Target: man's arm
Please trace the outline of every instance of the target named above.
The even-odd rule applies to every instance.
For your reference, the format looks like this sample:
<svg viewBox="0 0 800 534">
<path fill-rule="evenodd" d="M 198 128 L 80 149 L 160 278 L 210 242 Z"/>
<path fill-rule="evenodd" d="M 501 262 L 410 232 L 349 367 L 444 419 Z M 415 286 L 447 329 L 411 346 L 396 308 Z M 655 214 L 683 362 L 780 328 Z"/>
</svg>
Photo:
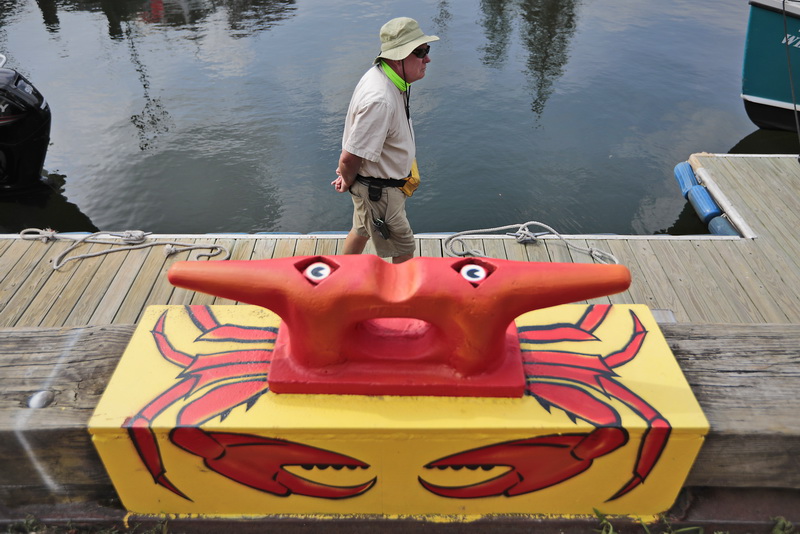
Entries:
<svg viewBox="0 0 800 534">
<path fill-rule="evenodd" d="M 347 192 L 354 181 L 362 162 L 362 158 L 351 153 L 343 149 L 339 160 L 339 164 L 336 170 L 337 178 L 331 182 L 337 192 Z"/>
</svg>

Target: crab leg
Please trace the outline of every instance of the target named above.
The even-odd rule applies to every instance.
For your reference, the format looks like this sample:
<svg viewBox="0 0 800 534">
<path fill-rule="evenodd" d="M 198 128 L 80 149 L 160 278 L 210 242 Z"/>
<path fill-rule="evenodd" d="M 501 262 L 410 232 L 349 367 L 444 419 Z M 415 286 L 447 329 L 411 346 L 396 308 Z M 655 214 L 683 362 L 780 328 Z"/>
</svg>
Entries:
<svg viewBox="0 0 800 534">
<path fill-rule="evenodd" d="M 592 305 L 586 311 L 579 321 L 575 324 L 562 324 L 526 326 L 518 328 L 520 342 L 527 343 L 539 343 L 543 344 L 566 341 L 592 341 L 597 339 L 593 332 L 605 318 L 611 309 L 611 305 Z"/>
<path fill-rule="evenodd" d="M 189 499 L 185 494 L 178 490 L 166 476 L 166 470 L 163 463 L 155 434 L 150 427 L 154 418 L 181 397 L 186 397 L 194 386 L 194 381 L 187 380 L 176 384 L 152 402 L 147 405 L 136 415 L 125 420 L 122 426 L 127 429 L 132 442 L 148 471 L 153 478 L 155 483 L 164 487 L 182 497 Z"/>
<path fill-rule="evenodd" d="M 604 362 L 611 368 L 615 368 L 625 364 L 632 360 L 638 353 L 642 346 L 647 332 L 638 316 L 631 310 L 630 312 L 634 325 L 632 336 L 622 349 L 603 358 Z"/>
<path fill-rule="evenodd" d="M 278 328 L 272 327 L 255 327 L 227 324 L 221 325 L 208 306 L 195 306 L 186 306 L 189 315 L 195 325 L 203 333 L 196 339 L 199 341 L 253 343 L 270 342 L 276 340 Z"/>
<path fill-rule="evenodd" d="M 613 500 L 629 492 L 642 483 L 650 473 L 665 449 L 671 430 L 669 422 L 657 411 L 637 395 L 624 386 L 616 382 L 603 378 L 601 382 L 608 393 L 623 402 L 643 418 L 648 424 L 648 428 L 643 434 L 634 469 L 632 478 L 613 496 L 608 500 Z"/>
<path fill-rule="evenodd" d="M 259 379 L 227 385 L 237 385 L 236 395 L 243 400 L 224 411 L 223 416 L 235 406 L 247 402 L 250 406 L 266 389 L 266 374 L 269 364 L 265 357 L 265 351 L 238 351 L 226 354 L 206 355 L 202 358 L 195 357 L 176 349 L 165 334 L 165 324 L 167 311 L 158 318 L 152 332 L 154 340 L 161 355 L 168 361 L 185 369 L 179 376 L 182 380 L 168 389 L 165 393 L 146 405 L 140 412 L 123 423 L 123 427 L 127 429 L 136 450 L 155 482 L 182 497 L 189 499 L 167 478 L 156 436 L 150 427 L 159 414 L 181 398 L 187 398 L 195 391 L 210 384 L 239 376 L 253 376 Z M 191 319 L 203 333 L 200 337 L 208 336 L 214 340 L 227 339 L 247 330 L 249 340 L 267 341 L 275 336 L 277 329 L 251 329 L 244 327 L 230 327 L 220 336 L 219 323 L 206 306 L 187 307 Z M 204 416 L 208 420 L 220 414 L 219 407 L 228 405 L 213 394 L 190 403 L 180 413 L 178 423 L 182 423 L 186 418 L 195 420 Z M 229 388 L 224 386 L 211 391 L 227 392 Z M 225 400 L 230 401 L 230 393 Z"/>
</svg>

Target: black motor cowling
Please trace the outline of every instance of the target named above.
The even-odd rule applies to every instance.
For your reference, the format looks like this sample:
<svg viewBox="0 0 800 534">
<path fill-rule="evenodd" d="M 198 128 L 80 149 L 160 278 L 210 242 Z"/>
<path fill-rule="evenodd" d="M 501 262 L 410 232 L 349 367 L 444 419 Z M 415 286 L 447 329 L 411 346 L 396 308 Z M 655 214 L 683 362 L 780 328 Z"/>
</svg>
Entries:
<svg viewBox="0 0 800 534">
<path fill-rule="evenodd" d="M 41 93 L 24 77 L 15 70 L 0 68 L 0 193 L 36 187 L 42 185 L 42 171 L 50 137 L 51 115 L 50 108 Z"/>
</svg>

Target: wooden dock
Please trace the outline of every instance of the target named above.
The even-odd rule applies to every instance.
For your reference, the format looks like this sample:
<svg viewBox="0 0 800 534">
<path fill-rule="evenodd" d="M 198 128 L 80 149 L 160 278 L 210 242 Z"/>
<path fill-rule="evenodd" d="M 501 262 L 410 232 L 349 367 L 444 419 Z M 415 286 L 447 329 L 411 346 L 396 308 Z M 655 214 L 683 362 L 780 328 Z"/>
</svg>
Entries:
<svg viewBox="0 0 800 534">
<path fill-rule="evenodd" d="M 469 247 L 480 250 L 488 257 L 525 261 L 592 262 L 589 256 L 566 246 L 564 241 L 581 248 L 591 247 L 610 252 L 631 270 L 633 281 L 629 290 L 604 301 L 645 304 L 654 309 L 671 310 L 677 323 L 800 323 L 800 238 L 796 229 L 800 227 L 800 195 L 795 194 L 800 183 L 800 164 L 795 157 L 716 157 L 709 155 L 693 155 L 691 161 L 696 168 L 705 168 L 730 209 L 738 213 L 752 238 L 708 236 L 567 236 L 565 240 L 547 237 L 534 244 L 521 245 L 511 237 L 481 236 L 468 240 Z M 206 304 L 226 301 L 171 287 L 164 274 L 173 262 L 195 258 L 202 250 L 165 256 L 164 246 L 116 253 L 71 262 L 54 272 L 52 260 L 72 243 L 68 241 L 40 242 L 7 235 L 0 237 L 0 327 L 48 327 L 135 323 L 145 307 L 151 304 Z M 340 253 L 344 234 L 292 235 L 253 234 L 229 235 L 151 236 L 151 241 L 225 245 L 234 259 L 260 259 L 290 256 Z M 418 255 L 441 258 L 445 235 L 418 235 Z M 104 244 L 77 248 L 76 254 L 92 253 L 113 247 Z"/>
<path fill-rule="evenodd" d="M 635 236 L 589 235 L 541 238 L 534 244 L 521 244 L 506 236 L 470 236 L 467 245 L 490 257 L 522 261 L 593 262 L 589 256 L 565 245 L 608 251 L 631 270 L 633 283 L 624 293 L 591 302 L 640 303 L 657 311 L 667 337 L 711 423 L 711 432 L 687 484 L 693 486 L 778 488 L 789 492 L 800 510 L 800 473 L 795 460 L 800 455 L 799 390 L 800 294 L 800 164 L 796 156 L 729 156 L 694 154 L 689 161 L 718 200 L 745 236 Z M 0 235 L 0 367 L 5 369 L 0 378 L 0 516 L 9 513 L 2 503 L 21 506 L 38 501 L 51 503 L 85 501 L 111 489 L 90 442 L 84 426 L 142 310 L 152 304 L 234 304 L 219 298 L 175 288 L 166 280 L 166 270 L 176 261 L 196 259 L 203 249 L 166 256 L 163 246 L 107 254 L 71 262 L 56 271 L 52 260 L 73 243 L 65 240 L 44 242 Z M 225 246 L 235 260 L 340 253 L 345 234 L 291 235 L 262 234 L 150 236 L 148 241 Z M 417 255 L 443 257 L 446 235 L 417 235 Z M 27 398 L 46 387 L 56 391 L 55 409 L 27 409 Z M 45 478 L 30 461 L 32 451 L 47 463 L 50 475 Z M 91 245 L 75 250 L 76 255 L 113 249 L 112 245 Z M 51 451 L 53 443 L 67 437 L 69 444 Z"/>
</svg>

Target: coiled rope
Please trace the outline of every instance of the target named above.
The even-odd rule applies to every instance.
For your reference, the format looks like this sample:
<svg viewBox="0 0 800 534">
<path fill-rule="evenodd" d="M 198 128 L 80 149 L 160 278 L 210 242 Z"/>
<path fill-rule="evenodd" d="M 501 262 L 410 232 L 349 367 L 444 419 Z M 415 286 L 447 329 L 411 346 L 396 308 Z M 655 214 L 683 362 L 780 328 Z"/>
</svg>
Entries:
<svg viewBox="0 0 800 534">
<path fill-rule="evenodd" d="M 75 241 L 67 249 L 56 256 L 53 261 L 53 269 L 57 270 L 71 261 L 95 257 L 115 252 L 134 250 L 158 246 L 165 246 L 165 255 L 170 256 L 178 253 L 194 250 L 209 249 L 208 253 L 199 254 L 198 258 L 214 257 L 224 252 L 226 256 L 223 260 L 230 259 L 230 252 L 225 246 L 216 244 L 202 245 L 172 241 L 156 241 L 146 242 L 147 238 L 152 233 L 135 230 L 129 230 L 121 233 L 103 232 L 97 232 L 80 236 L 76 236 L 60 234 L 52 229 L 44 229 L 28 228 L 19 233 L 22 240 L 40 240 L 45 243 L 49 241 L 64 240 Z M 74 255 L 67 257 L 70 253 L 83 244 L 102 244 L 111 245 L 116 248 Z"/>
<path fill-rule="evenodd" d="M 480 251 L 473 249 L 467 249 L 464 239 L 472 237 L 476 234 L 493 233 L 516 229 L 516 232 L 507 232 L 506 235 L 515 237 L 517 242 L 523 244 L 536 244 L 541 236 L 551 234 L 562 240 L 567 247 L 588 255 L 598 262 L 618 264 L 619 262 L 613 254 L 593 247 L 581 247 L 568 242 L 564 237 L 551 227 L 543 223 L 535 221 L 530 221 L 523 224 L 515 224 L 491 228 L 466 231 L 453 234 L 446 238 L 443 245 L 446 254 L 452 257 L 459 257 L 468 256 L 479 257 L 484 255 Z M 527 227 L 533 225 L 543 228 L 548 231 L 534 233 Z M 456 244 L 460 245 L 460 250 L 455 249 Z"/>
</svg>

